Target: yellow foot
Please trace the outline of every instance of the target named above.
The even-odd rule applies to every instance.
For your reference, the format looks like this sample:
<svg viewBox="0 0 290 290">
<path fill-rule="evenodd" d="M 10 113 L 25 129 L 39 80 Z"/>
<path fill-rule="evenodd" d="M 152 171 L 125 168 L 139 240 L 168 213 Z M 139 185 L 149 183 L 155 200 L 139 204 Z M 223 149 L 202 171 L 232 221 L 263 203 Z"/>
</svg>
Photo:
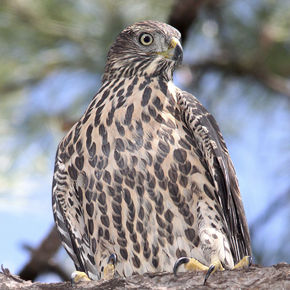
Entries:
<svg viewBox="0 0 290 290">
<path fill-rule="evenodd" d="M 174 275 L 177 276 L 177 272 L 178 268 L 181 264 L 185 264 L 184 268 L 189 271 L 207 271 L 205 278 L 204 283 L 205 284 L 207 280 L 211 273 L 213 273 L 217 270 L 224 270 L 220 261 L 218 260 L 215 261 L 208 267 L 204 265 L 195 259 L 193 258 L 181 257 L 175 262 L 173 270 Z"/>
<path fill-rule="evenodd" d="M 214 260 L 210 266 L 208 267 L 202 264 L 195 259 L 193 258 L 181 257 L 175 262 L 173 270 L 174 275 L 177 276 L 177 272 L 178 268 L 181 264 L 185 264 L 184 268 L 189 271 L 207 271 L 206 274 L 204 281 L 204 285 L 211 274 L 215 272 L 216 270 L 220 270 L 223 271 L 224 269 L 222 265 L 220 260 Z M 252 263 L 252 259 L 250 256 L 246 256 L 238 262 L 233 269 L 237 269 L 245 267 L 250 267 Z"/>
<path fill-rule="evenodd" d="M 174 275 L 177 276 L 177 271 L 179 267 L 181 264 L 185 264 L 184 268 L 189 271 L 207 271 L 208 269 L 208 267 L 204 265 L 195 259 L 193 258 L 181 257 L 175 262 L 173 270 Z"/>
<path fill-rule="evenodd" d="M 84 272 L 78 271 L 74 271 L 71 275 L 71 284 L 74 285 L 76 283 L 86 281 L 91 281 L 88 277 L 86 273 Z"/>
<path fill-rule="evenodd" d="M 115 273 L 115 265 L 117 261 L 117 257 L 116 254 L 112 254 L 109 258 L 108 260 L 108 264 L 105 266 L 104 270 L 104 274 L 103 276 L 104 280 L 109 280 L 113 278 Z"/>
<path fill-rule="evenodd" d="M 245 267 L 250 267 L 252 264 L 252 258 L 250 256 L 246 256 L 240 260 L 234 267 L 233 269 L 237 269 Z"/>
</svg>

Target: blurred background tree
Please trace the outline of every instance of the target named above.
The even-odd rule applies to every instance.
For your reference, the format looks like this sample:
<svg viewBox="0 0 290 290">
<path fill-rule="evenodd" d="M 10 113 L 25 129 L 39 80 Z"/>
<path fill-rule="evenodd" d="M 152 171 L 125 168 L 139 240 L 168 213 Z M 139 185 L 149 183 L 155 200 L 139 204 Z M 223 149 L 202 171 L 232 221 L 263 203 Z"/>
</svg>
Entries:
<svg viewBox="0 0 290 290">
<path fill-rule="evenodd" d="M 142 0 L 85 0 L 81 1 L 63 0 L 1 0 L 0 5 L 0 222 L 1 236 L 0 261 L 14 273 L 19 272 L 30 258 L 31 247 L 37 246 L 47 235 L 53 224 L 51 205 L 51 184 L 55 153 L 58 144 L 69 128 L 83 113 L 99 87 L 108 49 L 122 29 L 137 21 L 149 19 L 170 23 L 180 30 L 183 36 L 184 56 L 183 64 L 175 73 L 174 80 L 176 85 L 194 94 L 214 116 L 219 124 L 237 171 L 246 213 L 251 232 L 254 262 L 265 266 L 284 261 L 290 263 L 290 228 L 288 224 L 290 219 L 290 16 L 289 2 L 282 0 L 235 0 L 231 1 L 213 0 L 146 1 Z M 67 273 L 73 272 L 73 265 L 62 248 L 54 257 L 52 265 L 56 265 Z M 37 280 L 46 281 L 58 280 L 58 276 L 43 275 Z"/>
</svg>

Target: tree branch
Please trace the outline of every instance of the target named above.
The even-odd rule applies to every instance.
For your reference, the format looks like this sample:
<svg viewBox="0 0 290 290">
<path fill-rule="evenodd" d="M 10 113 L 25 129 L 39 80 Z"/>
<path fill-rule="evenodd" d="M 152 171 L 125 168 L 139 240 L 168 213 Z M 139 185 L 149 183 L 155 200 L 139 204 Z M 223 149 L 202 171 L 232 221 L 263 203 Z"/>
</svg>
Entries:
<svg viewBox="0 0 290 290">
<path fill-rule="evenodd" d="M 263 268 L 254 264 L 251 268 L 236 270 L 217 271 L 210 276 L 204 287 L 203 282 L 205 273 L 201 272 L 195 272 L 179 273 L 177 278 L 171 273 L 148 273 L 141 275 L 135 275 L 125 278 L 117 278 L 107 281 L 102 280 L 98 281 L 83 282 L 72 287 L 69 282 L 61 283 L 53 283 L 49 284 L 43 283 L 33 283 L 25 281 L 19 282 L 4 273 L 0 273 L 0 288 L 9 290 L 16 289 L 32 289 L 36 290 L 45 289 L 101 289 L 105 290 L 136 289 L 182 289 L 186 290 L 193 289 L 199 290 L 208 289 L 223 289 L 232 290 L 240 289 L 244 290 L 253 289 L 290 289 L 290 265 L 285 263 L 281 263 L 273 266 Z"/>
<path fill-rule="evenodd" d="M 187 41 L 186 40 L 188 31 L 191 25 L 194 21 L 196 21 L 201 4 L 205 1 L 201 0 L 176 0 L 172 8 L 168 21 L 168 23 L 180 31 L 182 38 L 183 42 Z"/>
<path fill-rule="evenodd" d="M 24 280 L 35 280 L 36 277 L 45 272 L 54 272 L 60 276 L 64 280 L 69 280 L 70 278 L 56 265 L 50 260 L 56 253 L 60 249 L 61 243 L 57 230 L 55 226 L 53 227 L 48 235 L 42 242 L 40 246 L 36 249 L 31 250 L 32 255 L 30 260 L 19 273 L 20 278 Z"/>
<path fill-rule="evenodd" d="M 267 87 L 278 93 L 282 94 L 290 99 L 290 80 L 279 76 L 267 71 L 268 70 L 260 65 L 260 64 L 256 66 L 248 67 L 234 60 L 223 61 L 211 59 L 212 60 L 207 60 L 203 62 L 190 65 L 190 69 L 193 71 L 202 70 L 215 69 L 226 72 L 241 76 L 251 76 L 255 78 Z"/>
</svg>

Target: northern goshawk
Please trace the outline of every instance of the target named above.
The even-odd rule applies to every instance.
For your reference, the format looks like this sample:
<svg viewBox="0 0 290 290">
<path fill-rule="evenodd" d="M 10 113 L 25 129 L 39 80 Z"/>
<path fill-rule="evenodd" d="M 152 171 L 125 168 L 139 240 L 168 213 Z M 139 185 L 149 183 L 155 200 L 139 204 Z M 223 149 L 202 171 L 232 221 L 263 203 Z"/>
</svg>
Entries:
<svg viewBox="0 0 290 290">
<path fill-rule="evenodd" d="M 180 269 L 208 271 L 205 279 L 217 269 L 230 269 L 250 265 L 251 249 L 249 232 L 234 167 L 216 121 L 194 96 L 176 87 L 172 82 L 174 69 L 181 63 L 183 54 L 179 32 L 169 25 L 155 21 L 144 21 L 135 24 L 122 31 L 109 50 L 101 87 L 80 120 L 75 124 L 60 143 L 56 155 L 52 197 L 54 217 L 63 245 L 72 259 L 78 271 L 85 272 L 90 279 L 111 279 L 114 275 L 127 276 L 137 273 L 169 271 Z"/>
</svg>

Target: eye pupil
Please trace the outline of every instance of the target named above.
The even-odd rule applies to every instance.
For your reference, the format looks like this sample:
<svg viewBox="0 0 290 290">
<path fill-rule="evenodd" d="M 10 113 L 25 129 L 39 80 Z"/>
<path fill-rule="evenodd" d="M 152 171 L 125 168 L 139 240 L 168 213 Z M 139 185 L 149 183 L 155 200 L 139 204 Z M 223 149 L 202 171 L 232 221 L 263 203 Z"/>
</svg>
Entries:
<svg viewBox="0 0 290 290">
<path fill-rule="evenodd" d="M 149 36 L 145 36 L 143 39 L 143 40 L 145 43 L 149 43 L 150 41 L 151 40 Z"/>
</svg>

